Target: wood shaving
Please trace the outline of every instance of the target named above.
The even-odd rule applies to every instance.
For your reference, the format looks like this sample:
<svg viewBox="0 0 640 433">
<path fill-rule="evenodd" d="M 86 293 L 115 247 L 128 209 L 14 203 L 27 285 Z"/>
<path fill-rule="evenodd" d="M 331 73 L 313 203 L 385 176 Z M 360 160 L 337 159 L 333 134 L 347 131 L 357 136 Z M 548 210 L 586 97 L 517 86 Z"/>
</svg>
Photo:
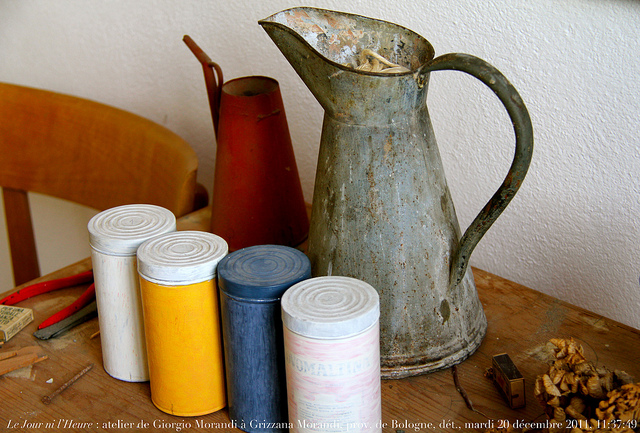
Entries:
<svg viewBox="0 0 640 433">
<path fill-rule="evenodd" d="M 551 363 L 547 372 L 537 376 L 534 387 L 534 395 L 543 408 L 554 428 L 549 428 L 547 433 L 631 433 L 640 431 L 640 383 L 634 383 L 629 375 L 621 371 L 612 371 L 604 367 L 598 367 L 585 357 L 583 347 L 571 339 L 552 339 L 555 360 Z M 519 433 L 527 430 L 500 430 L 490 429 L 485 433 Z"/>
<path fill-rule="evenodd" d="M 393 73 L 398 73 L 411 71 L 407 68 L 391 62 L 372 50 L 368 49 L 363 49 L 360 55 L 359 64 L 355 69 L 361 71 L 370 72 Z"/>
<path fill-rule="evenodd" d="M 557 429 L 550 429 L 550 433 L 571 431 L 571 433 L 594 432 L 633 432 L 630 428 L 624 429 L 614 428 L 604 421 L 623 420 L 627 421 L 632 420 L 640 421 L 638 414 L 638 401 L 633 399 L 636 394 L 632 394 L 639 385 L 627 384 L 628 375 L 610 370 L 604 367 L 597 367 L 585 358 L 583 347 L 572 338 L 568 339 L 552 339 L 551 343 L 555 346 L 555 360 L 550 366 L 548 372 L 537 377 L 533 393 L 551 420 L 563 426 Z M 624 399 L 623 403 L 617 400 Z"/>
</svg>

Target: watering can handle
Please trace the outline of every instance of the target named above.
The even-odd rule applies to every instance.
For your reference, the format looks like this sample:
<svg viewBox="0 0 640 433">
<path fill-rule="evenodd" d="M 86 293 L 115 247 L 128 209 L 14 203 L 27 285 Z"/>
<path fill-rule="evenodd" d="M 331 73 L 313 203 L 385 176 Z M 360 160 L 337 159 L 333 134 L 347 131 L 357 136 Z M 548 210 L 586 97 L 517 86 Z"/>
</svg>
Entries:
<svg viewBox="0 0 640 433">
<path fill-rule="evenodd" d="M 533 132 L 530 117 L 522 99 L 516 90 L 502 74 L 494 67 L 482 59 L 466 54 L 453 53 L 440 56 L 423 66 L 418 78 L 426 81 L 428 72 L 442 70 L 457 70 L 470 74 L 484 83 L 496 94 L 505 107 L 512 121 L 515 130 L 516 146 L 513 162 L 503 183 L 486 205 L 480 212 L 469 226 L 460 240 L 458 248 L 453 257 L 450 275 L 450 285 L 457 285 L 463 278 L 468 267 L 470 255 L 479 241 L 507 206 L 521 185 L 529 167 L 533 149 Z"/>
</svg>

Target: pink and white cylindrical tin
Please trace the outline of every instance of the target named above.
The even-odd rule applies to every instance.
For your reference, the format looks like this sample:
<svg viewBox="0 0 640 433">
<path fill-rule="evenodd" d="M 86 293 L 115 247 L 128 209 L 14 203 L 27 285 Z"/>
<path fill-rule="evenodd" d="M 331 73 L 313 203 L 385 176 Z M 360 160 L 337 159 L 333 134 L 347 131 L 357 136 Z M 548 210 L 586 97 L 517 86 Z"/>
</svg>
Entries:
<svg viewBox="0 0 640 433">
<path fill-rule="evenodd" d="M 176 230 L 176 218 L 170 210 L 154 205 L 136 204 L 116 207 L 103 211 L 92 218 L 88 225 L 92 258 L 104 369 L 108 374 L 117 379 L 130 382 L 143 382 L 149 380 L 149 373 L 136 254 L 138 247 L 147 240 Z"/>
<path fill-rule="evenodd" d="M 290 432 L 382 432 L 381 419 L 381 395 L 379 337 L 379 299 L 375 289 L 363 281 L 351 278 L 334 276 L 313 278 L 296 284 L 286 291 L 281 300 L 284 329 L 284 343 Z"/>
</svg>

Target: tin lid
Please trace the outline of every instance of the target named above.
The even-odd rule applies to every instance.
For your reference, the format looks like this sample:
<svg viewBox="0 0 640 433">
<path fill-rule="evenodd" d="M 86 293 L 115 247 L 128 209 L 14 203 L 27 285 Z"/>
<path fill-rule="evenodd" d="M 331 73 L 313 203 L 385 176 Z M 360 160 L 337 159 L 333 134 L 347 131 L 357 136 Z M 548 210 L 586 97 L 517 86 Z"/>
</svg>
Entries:
<svg viewBox="0 0 640 433">
<path fill-rule="evenodd" d="M 294 284 L 311 277 L 311 266 L 309 260 L 305 254 L 298 250 L 290 247 L 277 245 L 259 245 L 241 249 L 230 254 L 221 261 L 218 267 L 218 280 L 220 289 L 230 296 L 255 301 L 269 301 L 279 299 L 285 291 Z"/>
<path fill-rule="evenodd" d="M 301 335 L 313 338 L 340 338 L 355 335 L 365 330 L 377 322 L 379 315 L 379 299 L 378 294 L 372 286 L 365 282 L 354 278 L 337 276 L 312 278 L 298 283 L 285 292 L 281 301 L 283 322 L 288 329 Z"/>
<path fill-rule="evenodd" d="M 111 208 L 97 214 L 89 221 L 88 226 L 90 245 L 96 250 L 107 254 L 122 255 L 135 255 L 137 248 L 144 242 L 149 239 L 162 234 L 176 231 L 176 219 L 173 213 L 165 208 L 154 205 L 142 204 L 133 204 Z"/>
<path fill-rule="evenodd" d="M 138 273 L 147 280 L 157 284 L 173 286 L 194 284 L 214 279 L 216 275 L 216 268 L 221 259 L 228 254 L 228 246 L 225 240 L 218 236 L 207 232 L 197 231 L 180 231 L 162 235 L 145 242 L 137 250 Z"/>
</svg>

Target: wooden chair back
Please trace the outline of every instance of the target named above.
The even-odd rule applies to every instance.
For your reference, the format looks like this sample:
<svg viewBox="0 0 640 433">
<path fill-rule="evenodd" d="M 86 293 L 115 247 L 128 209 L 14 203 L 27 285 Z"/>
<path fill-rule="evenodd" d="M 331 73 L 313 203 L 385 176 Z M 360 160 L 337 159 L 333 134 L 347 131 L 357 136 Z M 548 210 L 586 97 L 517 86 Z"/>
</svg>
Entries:
<svg viewBox="0 0 640 433">
<path fill-rule="evenodd" d="M 101 210 L 125 204 L 146 203 L 165 207 L 179 217 L 193 210 L 196 190 L 197 156 L 188 143 L 166 128 L 140 116 L 97 102 L 58 93 L 4 83 L 0 83 L 0 185 L 3 189 L 5 213 L 15 284 L 19 285 L 40 275 L 27 192 L 37 192 Z"/>
</svg>

